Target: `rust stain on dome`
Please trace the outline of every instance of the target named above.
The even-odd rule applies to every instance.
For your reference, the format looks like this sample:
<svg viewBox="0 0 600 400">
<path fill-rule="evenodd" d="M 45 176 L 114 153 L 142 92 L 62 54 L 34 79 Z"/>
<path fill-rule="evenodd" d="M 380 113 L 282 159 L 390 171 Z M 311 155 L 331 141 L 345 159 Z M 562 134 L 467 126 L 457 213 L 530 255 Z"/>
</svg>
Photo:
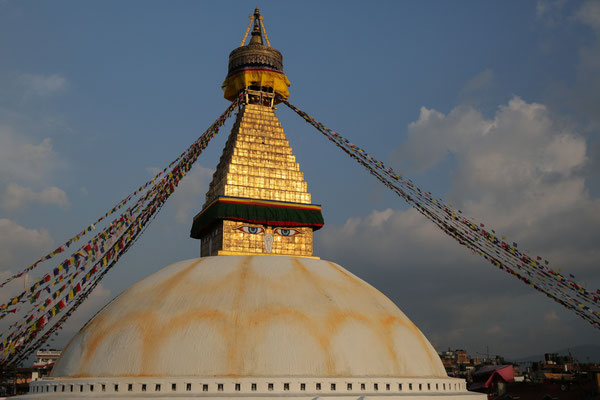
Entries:
<svg viewBox="0 0 600 400">
<path fill-rule="evenodd" d="M 248 317 L 254 324 L 254 337 L 259 336 L 260 331 L 263 331 L 268 328 L 269 324 L 275 320 L 281 320 L 293 324 L 311 337 L 314 341 L 320 345 L 321 349 L 320 357 L 324 358 L 327 374 L 334 372 L 334 362 L 331 354 L 329 350 L 329 340 L 327 336 L 323 334 L 320 327 L 315 324 L 315 319 L 297 310 L 290 308 L 276 305 L 272 305 L 263 310 L 257 311 Z M 243 371 L 247 374 L 250 371 Z"/>
<path fill-rule="evenodd" d="M 230 371 L 234 372 L 242 370 L 243 361 L 240 356 L 244 352 L 240 352 L 240 348 L 244 348 L 249 338 L 245 337 L 248 335 L 247 324 L 243 324 L 241 320 L 243 311 L 242 308 L 242 299 L 247 286 L 249 284 L 248 280 L 251 279 L 251 273 L 249 265 L 253 256 L 244 256 L 236 268 L 237 272 L 235 280 L 234 296 L 232 306 L 233 320 L 231 326 L 230 338 L 227 354 L 227 360 Z"/>
<path fill-rule="evenodd" d="M 163 325 L 152 324 L 150 328 L 146 330 L 142 350 L 142 376 L 160 375 L 160 367 L 159 352 L 155 349 L 160 349 L 163 343 L 173 334 L 199 321 L 210 322 L 213 328 L 226 337 L 230 337 L 230 330 L 226 323 L 227 318 L 224 312 L 214 309 L 207 309 L 203 308 L 176 315 Z"/>
<path fill-rule="evenodd" d="M 139 312 L 127 314 L 126 318 L 113 323 L 105 327 L 101 325 L 95 329 L 91 324 L 90 328 L 91 334 L 82 356 L 80 369 L 86 372 L 90 368 L 92 361 L 92 357 L 95 356 L 100 345 L 112 334 L 120 329 L 132 325 L 136 325 L 140 331 L 148 322 L 152 322 L 153 319 L 148 316 L 154 313 L 145 311 L 139 311 Z"/>
<path fill-rule="evenodd" d="M 192 271 L 206 259 L 201 258 L 196 261 L 192 263 L 188 266 L 171 277 L 160 283 L 154 287 L 149 288 L 150 291 L 152 289 L 154 298 L 152 304 L 154 305 L 160 302 L 167 296 L 174 292 L 177 287 L 181 285 L 185 278 L 187 278 L 191 271 Z"/>
<path fill-rule="evenodd" d="M 242 376 L 297 375 L 310 376 L 350 376 L 357 375 L 406 376 L 425 371 L 428 376 L 445 376 L 445 371 L 432 347 L 419 330 L 381 293 L 334 263 L 293 257 L 253 256 L 219 256 L 186 261 L 165 268 L 124 292 L 88 323 L 71 342 L 56 365 L 53 376 L 169 376 L 175 368 L 189 375 Z M 361 355 L 353 352 L 354 343 L 360 343 L 370 350 Z M 131 343 L 125 348 L 109 348 L 109 343 Z M 128 360 L 127 365 L 114 365 L 117 358 Z M 413 363 L 422 364 L 419 369 L 411 370 Z M 373 353 L 382 358 L 374 364 Z M 353 353 L 349 359 L 344 352 Z"/>
</svg>

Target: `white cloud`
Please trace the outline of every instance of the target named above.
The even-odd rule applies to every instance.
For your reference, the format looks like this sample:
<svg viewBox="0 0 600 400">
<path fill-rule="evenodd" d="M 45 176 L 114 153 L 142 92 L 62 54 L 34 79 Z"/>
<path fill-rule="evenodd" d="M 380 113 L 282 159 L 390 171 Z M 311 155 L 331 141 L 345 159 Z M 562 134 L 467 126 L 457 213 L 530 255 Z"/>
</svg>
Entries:
<svg viewBox="0 0 600 400">
<path fill-rule="evenodd" d="M 418 171 L 440 166 L 450 152 L 454 157 L 448 200 L 476 220 L 517 242 L 523 250 L 534 249 L 531 255 L 539 254 L 550 260 L 552 267 L 562 266 L 566 272 L 575 274 L 580 282 L 593 290 L 600 282 L 597 260 L 600 256 L 600 200 L 589 197 L 583 168 L 588 161 L 586 141 L 581 134 L 557 121 L 546 106 L 514 97 L 488 118 L 472 106 L 460 105 L 446 114 L 422 106 L 419 118 L 409 125 L 407 140 L 396 154 Z M 315 236 L 321 257 L 339 262 L 374 284 L 379 289 L 390 294 L 434 343 L 485 346 L 481 337 L 490 337 L 513 346 L 506 351 L 525 354 L 533 349 L 519 347 L 519 343 L 531 343 L 550 326 L 565 325 L 554 330 L 574 342 L 591 339 L 596 332 L 576 316 L 459 245 L 415 210 L 387 210 L 373 212 L 365 218 L 350 217 L 343 226 L 327 226 Z M 528 313 L 518 313 L 525 305 Z M 549 338 L 541 347 L 552 342 Z"/>
<path fill-rule="evenodd" d="M 46 138 L 38 142 L 33 142 L 27 139 L 25 135 L 15 133 L 12 129 L 5 127 L 0 127 L 0 208 L 7 212 L 18 210 L 35 203 L 55 205 L 66 208 L 69 204 L 69 200 L 65 191 L 55 186 L 48 184 L 56 171 L 64 167 L 65 163 L 53 149 L 51 138 Z"/>
<path fill-rule="evenodd" d="M 421 252 L 424 248 L 437 249 L 437 253 L 429 253 L 427 258 L 423 258 L 428 263 L 434 265 L 447 265 L 444 252 L 454 250 L 455 242 L 440 231 L 434 224 L 429 222 L 414 209 L 402 210 L 387 209 L 383 211 L 374 211 L 365 218 L 355 217 L 349 218 L 343 226 L 327 226 L 318 233 L 319 247 L 323 249 L 323 256 L 338 260 L 343 253 L 342 260 L 363 260 L 366 265 L 376 265 L 380 268 L 396 268 L 395 264 L 389 260 L 410 259 L 416 265 L 420 265 Z M 464 254 L 457 257 L 468 256 L 468 252 Z"/>
<path fill-rule="evenodd" d="M 28 187 L 24 187 L 13 183 L 11 183 L 6 186 L 4 193 L 0 194 L 0 207 L 6 211 L 14 211 L 24 208 L 33 203 L 56 205 L 65 208 L 70 205 L 66 193 L 62 190 L 54 186 L 48 187 L 38 192 Z"/>
<path fill-rule="evenodd" d="M 480 112 L 469 106 L 459 106 L 446 115 L 435 110 L 422 107 L 419 119 L 408 126 L 408 138 L 399 154 L 418 169 L 431 168 L 444 160 L 449 152 L 455 156 L 457 166 L 452 175 L 453 185 L 449 198 L 455 204 L 459 204 L 477 219 L 485 219 L 497 227 L 530 224 L 554 213 L 589 204 L 584 178 L 577 174 L 587 161 L 585 139 L 554 120 L 545 106 L 537 103 L 528 103 L 515 96 L 507 104 L 500 107 L 492 119 L 486 119 Z"/>
<path fill-rule="evenodd" d="M 190 225 L 195 213 L 199 212 L 205 200 L 205 194 L 207 190 L 214 171 L 197 164 L 186 176 L 180 184 L 178 189 L 173 195 L 171 201 L 175 210 L 175 219 L 179 224 Z"/>
<path fill-rule="evenodd" d="M 24 87 L 25 96 L 29 96 L 33 95 L 43 97 L 50 96 L 64 91 L 67 87 L 68 83 L 66 78 L 57 74 L 46 75 L 34 74 L 21 74 L 18 79 L 19 83 Z"/>
<path fill-rule="evenodd" d="M 550 25 L 554 25 L 562 20 L 562 11 L 566 3 L 566 0 L 538 0 L 536 7 L 536 14 L 537 18 L 544 21 Z"/>
<path fill-rule="evenodd" d="M 14 132 L 11 128 L 0 126 L 0 181 L 39 182 L 47 178 L 60 167 L 64 166 L 64 163 L 53 149 L 51 138 L 46 138 L 39 142 L 33 142 L 27 139 L 25 135 Z"/>
<path fill-rule="evenodd" d="M 588 0 L 582 4 L 575 14 L 575 18 L 584 24 L 589 26 L 596 31 L 600 33 L 600 3 L 596 0 Z"/>
<path fill-rule="evenodd" d="M 495 77 L 494 71 L 488 68 L 478 74 L 468 81 L 459 93 L 459 97 L 460 103 L 475 105 L 482 103 L 485 99 L 487 94 L 494 85 Z"/>
<path fill-rule="evenodd" d="M 468 142 L 471 137 L 476 135 L 480 132 L 484 132 L 490 127 L 485 122 L 480 112 L 470 107 L 462 106 L 453 110 L 447 115 L 433 109 L 421 107 L 419 119 L 409 124 L 409 139 L 398 154 L 400 158 L 408 160 L 412 167 L 418 170 L 428 169 L 445 159 L 449 150 L 449 144 L 462 147 L 462 143 L 452 143 L 459 132 L 463 141 Z"/>
<path fill-rule="evenodd" d="M 54 243 L 53 239 L 46 229 L 28 229 L 7 218 L 0 218 L 0 271 L 10 271 L 14 273 L 23 269 L 36 260 L 34 258 L 45 252 L 51 251 Z"/>
</svg>

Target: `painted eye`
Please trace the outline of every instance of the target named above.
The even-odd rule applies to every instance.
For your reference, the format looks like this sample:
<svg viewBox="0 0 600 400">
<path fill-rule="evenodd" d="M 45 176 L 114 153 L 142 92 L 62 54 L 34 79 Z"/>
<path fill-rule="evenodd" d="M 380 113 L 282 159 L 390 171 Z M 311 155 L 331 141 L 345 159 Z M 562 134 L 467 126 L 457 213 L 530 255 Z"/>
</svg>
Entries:
<svg viewBox="0 0 600 400">
<path fill-rule="evenodd" d="M 277 234 L 281 236 L 293 236 L 303 233 L 298 230 L 289 228 L 275 228 L 274 231 Z"/>
<path fill-rule="evenodd" d="M 253 234 L 259 234 L 264 232 L 264 228 L 260 227 L 244 226 L 243 226 L 236 228 L 236 229 L 246 233 Z"/>
</svg>

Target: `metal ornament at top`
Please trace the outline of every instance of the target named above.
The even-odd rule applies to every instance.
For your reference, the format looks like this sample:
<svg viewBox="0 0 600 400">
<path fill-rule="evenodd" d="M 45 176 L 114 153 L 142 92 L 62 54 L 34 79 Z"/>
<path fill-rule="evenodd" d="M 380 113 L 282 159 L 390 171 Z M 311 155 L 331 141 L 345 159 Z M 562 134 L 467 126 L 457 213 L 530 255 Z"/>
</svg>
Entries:
<svg viewBox="0 0 600 400">
<path fill-rule="evenodd" d="M 233 50 L 229 56 L 228 74 L 223 83 L 224 97 L 233 102 L 242 90 L 247 91 L 246 102 L 273 106 L 277 102 L 276 98 L 288 99 L 290 82 L 283 72 L 283 56 L 279 51 L 271 47 L 266 31 L 263 20 L 257 7 L 253 14 L 249 16 L 250 21 L 239 47 Z M 247 46 L 245 44 L 251 29 L 251 37 Z"/>
<path fill-rule="evenodd" d="M 254 14 L 250 16 L 251 19 L 250 24 L 254 25 L 251 34 L 251 38 L 249 44 L 244 46 L 246 40 L 247 34 L 245 36 L 240 46 L 232 51 L 229 56 L 228 76 L 244 67 L 251 66 L 267 66 L 283 73 L 283 56 L 279 51 L 271 47 L 265 32 L 264 32 L 267 45 L 263 45 L 263 35 L 264 25 L 258 8 L 256 8 Z"/>
</svg>

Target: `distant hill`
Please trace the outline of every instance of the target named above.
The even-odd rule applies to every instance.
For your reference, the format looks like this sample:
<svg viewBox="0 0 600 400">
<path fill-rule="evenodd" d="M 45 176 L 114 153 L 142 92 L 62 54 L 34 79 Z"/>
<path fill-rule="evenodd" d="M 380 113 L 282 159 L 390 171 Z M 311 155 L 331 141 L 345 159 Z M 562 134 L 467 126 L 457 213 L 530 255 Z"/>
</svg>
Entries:
<svg viewBox="0 0 600 400">
<path fill-rule="evenodd" d="M 548 353 L 558 353 L 559 356 L 564 356 L 569 354 L 569 351 L 576 361 L 583 363 L 591 362 L 600 363 L 600 345 L 580 345 L 553 351 L 548 351 Z M 517 363 L 521 363 L 530 362 L 540 361 L 544 360 L 544 354 L 537 355 L 533 355 L 515 360 L 511 360 Z"/>
</svg>

